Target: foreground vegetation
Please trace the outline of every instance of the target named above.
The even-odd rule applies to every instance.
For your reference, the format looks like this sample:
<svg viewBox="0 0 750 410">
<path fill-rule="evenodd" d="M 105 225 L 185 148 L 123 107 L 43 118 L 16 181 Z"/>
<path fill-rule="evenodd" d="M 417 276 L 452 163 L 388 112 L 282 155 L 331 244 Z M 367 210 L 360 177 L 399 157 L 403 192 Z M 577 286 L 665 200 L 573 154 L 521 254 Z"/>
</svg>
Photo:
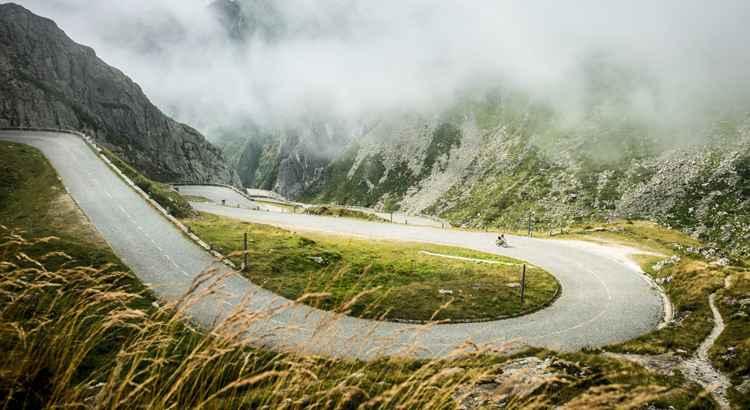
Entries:
<svg viewBox="0 0 750 410">
<path fill-rule="evenodd" d="M 183 311 L 202 295 L 190 292 L 174 303 L 158 307 L 155 300 L 116 257 L 72 203 L 59 182 L 39 151 L 15 143 L 11 149 L 2 143 L 0 153 L 0 222 L 26 232 L 0 229 L 0 408 L 98 408 L 102 409 L 171 408 L 221 409 L 225 408 L 416 409 L 491 408 L 499 403 L 508 409 L 615 408 L 703 409 L 717 407 L 701 388 L 686 381 L 679 373 L 669 376 L 649 372 L 636 364 L 599 355 L 596 351 L 565 353 L 534 349 L 508 356 L 484 346 L 466 346 L 443 360 L 416 360 L 400 357 L 383 357 L 373 361 L 347 360 L 273 352 L 251 347 L 260 335 L 250 333 L 237 338 L 235 329 L 249 329 L 253 322 L 273 316 L 274 312 L 231 311 L 226 321 L 210 329 L 192 329 Z M 748 337 L 741 323 L 728 321 L 729 327 L 737 325 L 718 346 L 732 346 Z M 748 294 L 747 280 L 737 268 L 731 268 L 734 294 Z M 522 366 L 517 373 L 506 367 L 534 359 L 542 363 L 536 368 Z M 745 357 L 739 354 L 725 362 L 739 370 Z M 216 273 L 206 272 L 197 281 Z M 727 309 L 738 310 L 738 305 L 728 305 Z M 404 353 L 417 346 L 404 346 Z M 59 239 L 48 238 L 53 232 Z"/>
<path fill-rule="evenodd" d="M 594 408 L 602 404 L 637 404 L 647 401 L 678 405 L 682 408 L 710 408 L 710 403 L 695 386 L 684 389 L 683 378 L 653 375 L 633 364 L 584 353 L 559 355 L 547 350 L 533 350 L 508 358 L 488 354 L 501 352 L 471 345 L 464 346 L 461 355 L 441 360 L 408 360 L 386 357 L 371 361 L 345 360 L 271 352 L 253 348 L 262 335 L 244 333 L 240 338 L 236 330 L 250 328 L 253 323 L 273 316 L 273 312 L 258 312 L 248 315 L 242 304 L 221 323 L 202 333 L 185 324 L 185 310 L 202 297 L 217 291 L 220 281 L 201 292 L 192 292 L 162 307 L 145 303 L 153 300 L 144 292 L 135 293 L 127 283 L 133 276 L 107 268 L 65 267 L 55 271 L 44 268 L 44 255 L 38 260 L 19 257 L 26 248 L 36 246 L 12 232 L 3 231 L 0 243 L 2 257 L 0 285 L 4 292 L 0 304 L 0 399 L 4 408 L 53 408 L 66 407 L 123 408 L 302 408 L 350 409 L 359 408 L 454 408 L 460 403 L 492 402 L 505 404 L 506 408 L 551 408 L 567 403 L 573 408 Z M 543 364 L 538 370 L 522 369 L 520 373 L 502 379 L 502 363 L 521 357 L 538 357 Z M 196 284 L 218 273 L 209 270 L 196 279 Z M 481 387 L 492 385 L 490 392 Z"/>
<path fill-rule="evenodd" d="M 708 353 L 714 366 L 728 376 L 735 387 L 748 384 L 750 377 L 750 321 L 747 316 L 750 305 L 750 268 L 744 260 L 735 258 L 716 248 L 706 248 L 696 239 L 650 222 L 637 221 L 609 224 L 597 224 L 596 227 L 605 227 L 604 231 L 590 231 L 593 224 L 570 227 L 562 237 L 600 242 L 623 243 L 662 255 L 642 255 L 639 262 L 643 271 L 656 280 L 665 280 L 663 286 L 673 305 L 675 319 L 671 325 L 617 345 L 605 346 L 603 350 L 616 352 L 655 355 L 673 355 L 691 357 L 714 327 L 713 316 L 708 301 L 710 295 L 716 293 L 716 303 L 726 327 Z M 732 387 L 727 393 L 734 408 L 750 408 L 750 397 Z M 678 262 L 666 265 L 658 271 L 653 268 L 658 262 L 676 256 L 682 259 Z M 714 264 L 721 256 L 731 260 L 731 267 Z M 715 257 L 708 259 L 699 250 L 710 253 L 712 249 L 717 253 Z M 725 288 L 725 279 L 730 285 Z"/>
<path fill-rule="evenodd" d="M 559 285 L 550 273 L 537 268 L 527 270 L 524 304 L 520 304 L 520 288 L 506 285 L 521 282 L 521 262 L 493 254 L 429 244 L 327 236 L 308 232 L 303 234 L 266 225 L 251 223 L 203 213 L 203 220 L 184 221 L 204 242 L 213 242 L 218 252 L 229 253 L 243 249 L 244 233 L 248 234 L 250 255 L 243 273 L 254 282 L 293 301 L 308 293 L 327 293 L 331 295 L 305 302 L 324 310 L 334 310 L 361 292 L 369 292 L 350 307 L 352 315 L 370 318 L 391 318 L 415 320 L 430 320 L 437 311 L 436 320 L 490 318 L 527 311 L 553 298 Z M 445 258 L 425 254 L 420 251 L 501 262 L 494 264 Z M 244 258 L 231 258 L 239 267 Z M 439 290 L 449 290 L 453 294 L 443 294 Z"/>
</svg>

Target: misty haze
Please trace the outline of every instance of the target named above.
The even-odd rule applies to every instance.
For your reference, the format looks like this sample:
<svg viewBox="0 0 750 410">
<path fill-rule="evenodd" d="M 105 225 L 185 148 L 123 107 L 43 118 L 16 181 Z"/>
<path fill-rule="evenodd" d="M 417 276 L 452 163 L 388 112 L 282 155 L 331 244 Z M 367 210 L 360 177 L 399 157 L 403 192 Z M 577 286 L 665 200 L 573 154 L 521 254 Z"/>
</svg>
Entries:
<svg viewBox="0 0 750 410">
<path fill-rule="evenodd" d="M 132 0 L 18 0 L 0 4 L 0 240 L 6 250 L 0 262 L 0 331 L 5 330 L 0 357 L 0 403 L 9 408 L 91 407 L 96 408 L 593 408 L 750 408 L 750 276 L 750 1 L 602 1 Z M 77 323 L 83 312 L 91 312 L 92 325 Z M 64 356 L 77 343 L 82 356 Z"/>
<path fill-rule="evenodd" d="M 378 2 L 329 0 L 257 1 L 137 1 L 106 2 L 79 0 L 58 1 L 34 0 L 19 3 L 57 22 L 74 40 L 93 47 L 101 58 L 128 74 L 164 112 L 211 135 L 214 129 L 248 121 L 274 126 L 314 116 L 338 117 L 355 121 L 386 109 L 433 110 L 433 104 L 448 104 L 470 84 L 482 80 L 517 87 L 536 101 L 550 102 L 557 110 L 581 111 L 587 80 L 586 66 L 593 62 L 633 78 L 619 90 L 632 105 L 635 115 L 651 119 L 670 115 L 682 120 L 693 106 L 705 98 L 699 109 L 706 110 L 747 93 L 750 74 L 744 68 L 750 61 L 746 20 L 750 7 L 742 2 L 723 1 L 710 7 L 702 2 L 631 2 L 607 5 L 592 1 L 567 2 L 535 1 L 519 4 L 478 1 L 468 5 L 461 2 Z"/>
</svg>

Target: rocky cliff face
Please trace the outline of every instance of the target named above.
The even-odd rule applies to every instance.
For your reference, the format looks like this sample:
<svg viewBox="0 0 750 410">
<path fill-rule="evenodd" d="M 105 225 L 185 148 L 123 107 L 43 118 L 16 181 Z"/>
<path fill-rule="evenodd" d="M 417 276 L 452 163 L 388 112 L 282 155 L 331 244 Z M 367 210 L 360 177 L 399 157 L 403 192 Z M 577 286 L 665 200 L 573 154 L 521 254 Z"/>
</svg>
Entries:
<svg viewBox="0 0 750 410">
<path fill-rule="evenodd" d="M 13 4 L 0 5 L 0 127 L 42 127 L 81 130 L 93 135 L 98 142 L 153 179 L 163 181 L 209 182 L 241 185 L 236 173 L 226 162 L 221 152 L 196 131 L 165 116 L 149 101 L 140 88 L 121 72 L 100 60 L 92 49 L 73 42 L 53 21 L 37 16 L 20 6 Z"/>
<path fill-rule="evenodd" d="M 281 16 L 276 1 L 272 0 L 218 0 L 209 4 L 210 10 L 215 13 L 221 25 L 226 28 L 228 36 L 232 39 L 240 43 L 256 37 L 266 41 L 273 41 L 283 36 L 287 29 L 285 22 Z"/>
<path fill-rule="evenodd" d="M 294 149 L 287 158 L 281 161 L 275 190 L 284 196 L 291 198 L 299 198 L 313 183 L 325 183 L 327 179 L 325 168 L 339 153 L 341 147 L 345 146 L 348 136 L 346 128 L 340 123 L 334 122 L 315 121 L 307 125 L 300 134 L 300 142 Z"/>
<path fill-rule="evenodd" d="M 213 133 L 212 137 L 227 156 L 231 164 L 235 166 L 245 187 L 273 190 L 288 198 L 297 198 L 313 184 L 320 185 L 326 181 L 325 168 L 341 153 L 341 149 L 347 145 L 351 134 L 343 121 L 315 119 L 307 121 L 291 123 L 282 127 L 260 127 L 251 123 L 242 125 L 231 129 L 221 129 Z"/>
<path fill-rule="evenodd" d="M 244 187 L 269 190 L 273 190 L 277 186 L 280 165 L 300 143 L 300 132 L 293 127 L 289 127 L 273 129 L 264 129 L 250 122 L 242 125 L 219 129 L 212 133 L 212 139 L 220 147 L 227 157 L 231 165 L 235 167 Z"/>
</svg>

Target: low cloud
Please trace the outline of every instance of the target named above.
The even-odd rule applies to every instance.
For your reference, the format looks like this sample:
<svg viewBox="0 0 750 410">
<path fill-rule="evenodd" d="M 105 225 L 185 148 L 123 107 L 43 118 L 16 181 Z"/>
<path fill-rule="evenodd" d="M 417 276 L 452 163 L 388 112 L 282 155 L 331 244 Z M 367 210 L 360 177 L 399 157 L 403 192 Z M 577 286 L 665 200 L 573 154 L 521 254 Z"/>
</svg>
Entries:
<svg viewBox="0 0 750 410">
<path fill-rule="evenodd" d="M 396 106 L 421 106 L 449 98 L 475 77 L 501 77 L 534 94 L 574 102 L 586 81 L 581 63 L 595 56 L 608 65 L 636 73 L 646 81 L 630 90 L 634 108 L 642 114 L 684 112 L 693 99 L 720 99 L 746 93 L 750 84 L 750 24 L 750 1 L 624 1 L 620 2 L 535 0 L 522 2 L 470 1 L 264 0 L 240 1 L 250 11 L 243 23 L 253 28 L 241 42 L 234 39 L 203 0 L 16 0 L 33 11 L 56 21 L 74 40 L 93 47 L 101 58 L 129 75 L 163 111 L 204 131 L 249 118 L 262 124 L 320 114 L 352 116 Z"/>
</svg>

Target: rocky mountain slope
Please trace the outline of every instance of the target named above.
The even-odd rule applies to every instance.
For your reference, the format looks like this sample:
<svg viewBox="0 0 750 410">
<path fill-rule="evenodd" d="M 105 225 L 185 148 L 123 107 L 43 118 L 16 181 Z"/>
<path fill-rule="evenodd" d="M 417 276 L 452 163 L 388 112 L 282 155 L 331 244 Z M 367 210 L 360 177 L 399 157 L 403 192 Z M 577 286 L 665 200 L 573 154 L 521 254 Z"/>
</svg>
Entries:
<svg viewBox="0 0 750 410">
<path fill-rule="evenodd" d="M 351 132 L 345 121 L 332 119 L 315 119 L 304 122 L 291 122 L 287 125 L 275 127 L 261 127 L 250 122 L 234 128 L 222 128 L 213 132 L 212 137 L 214 141 L 226 155 L 231 165 L 235 167 L 245 187 L 279 191 L 286 196 L 297 198 L 313 184 L 326 179 L 320 172 L 339 155 L 349 142 Z"/>
<path fill-rule="evenodd" d="M 234 170 L 228 165 L 219 149 L 208 143 L 200 133 L 186 125 L 173 121 L 151 104 L 138 85 L 121 72 L 100 60 L 92 49 L 75 43 L 52 21 L 35 15 L 21 6 L 10 3 L 0 5 L 0 127 L 40 127 L 82 130 L 95 137 L 98 143 L 106 147 L 143 173 L 155 180 L 224 183 L 237 185 L 241 184 Z"/>
<path fill-rule="evenodd" d="M 750 222 L 747 209 L 750 204 L 750 117 L 742 104 L 713 109 L 710 116 L 696 124 L 666 126 L 628 114 L 628 92 L 619 85 L 608 92 L 590 98 L 580 119 L 567 124 L 554 106 L 528 98 L 508 87 L 466 93 L 457 103 L 428 113 L 394 112 L 348 133 L 348 148 L 325 166 L 306 160 L 304 153 L 288 157 L 283 164 L 308 164 L 308 168 L 296 167 L 297 173 L 280 173 L 276 188 L 283 195 L 309 202 L 331 202 L 437 215 L 457 225 L 476 228 L 491 227 L 512 230 L 524 230 L 530 212 L 535 230 L 553 229 L 577 223 L 640 218 L 649 219 L 741 254 L 749 254 Z"/>
</svg>

